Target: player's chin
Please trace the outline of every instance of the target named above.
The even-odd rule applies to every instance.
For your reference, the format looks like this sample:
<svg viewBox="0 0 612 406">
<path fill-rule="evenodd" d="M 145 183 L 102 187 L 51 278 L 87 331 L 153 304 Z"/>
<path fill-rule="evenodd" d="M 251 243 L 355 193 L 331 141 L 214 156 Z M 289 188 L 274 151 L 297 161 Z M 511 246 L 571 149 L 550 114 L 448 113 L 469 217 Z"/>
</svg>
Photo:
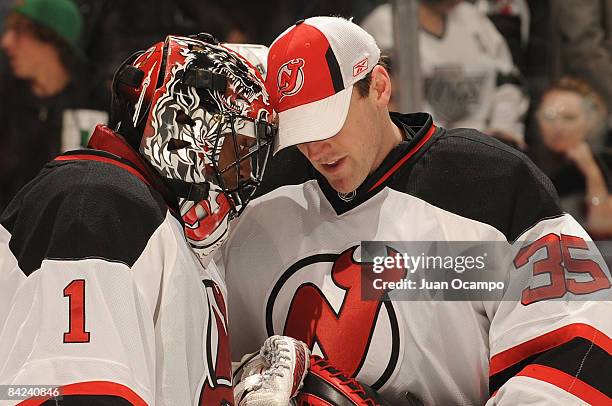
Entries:
<svg viewBox="0 0 612 406">
<path fill-rule="evenodd" d="M 347 176 L 343 177 L 330 177 L 326 178 L 328 182 L 336 192 L 343 194 L 347 194 L 352 192 L 356 190 L 364 180 L 359 178 L 355 176 Z"/>
</svg>

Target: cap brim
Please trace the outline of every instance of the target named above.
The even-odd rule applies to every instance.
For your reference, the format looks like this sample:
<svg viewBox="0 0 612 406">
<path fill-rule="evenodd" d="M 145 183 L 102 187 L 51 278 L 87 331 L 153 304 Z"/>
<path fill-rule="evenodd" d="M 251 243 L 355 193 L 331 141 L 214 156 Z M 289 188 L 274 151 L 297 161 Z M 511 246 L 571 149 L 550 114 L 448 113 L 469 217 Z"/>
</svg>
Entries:
<svg viewBox="0 0 612 406">
<path fill-rule="evenodd" d="M 327 98 L 289 109 L 279 113 L 279 129 L 277 143 L 274 150 L 274 154 L 287 147 L 298 144 L 323 140 L 331 137 L 337 134 L 343 126 L 347 116 L 350 104 L 353 86 L 352 85 Z"/>
</svg>

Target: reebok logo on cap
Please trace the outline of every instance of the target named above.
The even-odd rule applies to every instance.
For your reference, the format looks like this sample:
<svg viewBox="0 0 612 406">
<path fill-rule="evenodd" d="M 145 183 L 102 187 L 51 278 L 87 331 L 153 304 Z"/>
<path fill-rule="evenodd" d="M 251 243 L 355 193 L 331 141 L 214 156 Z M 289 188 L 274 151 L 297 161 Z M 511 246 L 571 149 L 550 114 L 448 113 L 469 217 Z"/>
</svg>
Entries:
<svg viewBox="0 0 612 406">
<path fill-rule="evenodd" d="M 278 71 L 277 82 L 279 97 L 279 102 L 285 97 L 295 95 L 301 90 L 304 83 L 304 72 L 303 68 L 305 61 L 301 58 L 296 58 L 282 65 Z"/>
<path fill-rule="evenodd" d="M 285 30 L 271 45 L 268 56 L 268 71 L 266 87 L 270 93 L 271 104 L 278 114 L 279 120 L 279 131 L 276 151 L 292 145 L 323 140 L 334 136 L 342 129 L 348 113 L 351 102 L 354 84 L 365 77 L 379 61 L 380 51 L 371 35 L 349 20 L 337 17 L 311 17 Z"/>
<path fill-rule="evenodd" d="M 353 68 L 353 77 L 355 77 L 362 73 L 362 72 L 367 71 L 368 65 L 368 60 L 369 59 L 365 58 L 363 60 L 355 64 Z"/>
</svg>

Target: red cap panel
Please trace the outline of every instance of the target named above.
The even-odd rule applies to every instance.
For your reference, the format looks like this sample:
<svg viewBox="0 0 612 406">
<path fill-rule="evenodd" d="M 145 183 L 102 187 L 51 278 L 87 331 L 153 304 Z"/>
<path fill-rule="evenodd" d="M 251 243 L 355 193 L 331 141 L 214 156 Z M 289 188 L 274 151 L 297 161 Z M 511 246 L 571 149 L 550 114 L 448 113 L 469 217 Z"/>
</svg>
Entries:
<svg viewBox="0 0 612 406">
<path fill-rule="evenodd" d="M 285 35 L 274 43 L 269 51 L 268 62 L 268 72 L 266 86 L 270 93 L 272 105 L 278 113 L 292 108 L 326 98 L 335 94 L 333 83 L 326 58 L 330 45 L 325 36 L 316 28 L 304 23 L 297 25 Z"/>
</svg>

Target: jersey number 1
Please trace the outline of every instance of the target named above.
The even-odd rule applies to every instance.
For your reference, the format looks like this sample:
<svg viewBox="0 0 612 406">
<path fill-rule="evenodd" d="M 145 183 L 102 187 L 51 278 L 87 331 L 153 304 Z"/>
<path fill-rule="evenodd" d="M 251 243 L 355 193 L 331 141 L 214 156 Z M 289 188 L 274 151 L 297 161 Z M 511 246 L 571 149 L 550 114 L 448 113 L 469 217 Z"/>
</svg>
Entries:
<svg viewBox="0 0 612 406">
<path fill-rule="evenodd" d="M 90 333 L 85 331 L 85 280 L 81 279 L 77 279 L 70 282 L 63 290 L 64 297 L 68 297 L 69 303 L 69 331 L 63 334 L 63 339 L 64 343 L 88 343 L 90 340 Z"/>
</svg>

